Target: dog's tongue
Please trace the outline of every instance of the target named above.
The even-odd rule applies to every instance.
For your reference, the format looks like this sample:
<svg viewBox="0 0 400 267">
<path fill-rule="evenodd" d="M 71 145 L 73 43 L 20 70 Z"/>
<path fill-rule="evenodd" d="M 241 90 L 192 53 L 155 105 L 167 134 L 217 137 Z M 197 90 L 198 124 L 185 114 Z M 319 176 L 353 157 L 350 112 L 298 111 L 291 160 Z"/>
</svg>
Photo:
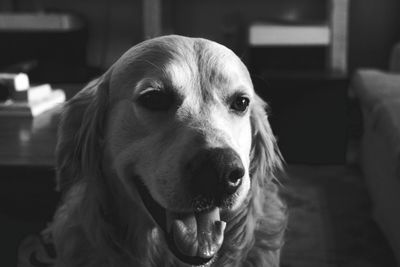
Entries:
<svg viewBox="0 0 400 267">
<path fill-rule="evenodd" d="M 203 258 L 212 258 L 220 248 L 223 242 L 224 234 L 226 223 L 220 220 L 220 212 L 218 207 L 211 210 L 198 213 L 181 214 L 167 213 L 167 224 L 168 224 L 176 246 L 181 253 L 187 256 L 197 256 Z"/>
</svg>

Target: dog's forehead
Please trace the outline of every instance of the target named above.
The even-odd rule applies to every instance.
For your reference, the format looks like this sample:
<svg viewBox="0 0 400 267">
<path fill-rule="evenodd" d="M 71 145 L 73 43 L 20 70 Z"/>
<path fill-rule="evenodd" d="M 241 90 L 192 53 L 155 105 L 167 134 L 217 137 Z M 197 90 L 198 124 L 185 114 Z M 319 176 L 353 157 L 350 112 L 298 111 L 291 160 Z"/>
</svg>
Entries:
<svg viewBox="0 0 400 267">
<path fill-rule="evenodd" d="M 114 66 L 114 73 L 113 86 L 122 90 L 128 87 L 132 89 L 140 90 L 137 85 L 142 83 L 143 80 L 149 80 L 153 79 L 168 86 L 177 91 L 181 95 L 194 94 L 193 90 L 202 95 L 212 92 L 228 93 L 238 88 L 248 90 L 250 94 L 253 90 L 250 76 L 245 66 L 242 62 L 231 50 L 217 43 L 204 39 L 175 36 L 168 36 L 147 41 L 135 47 L 127 52 Z"/>
<path fill-rule="evenodd" d="M 178 62 L 172 61 L 168 69 L 170 74 L 171 80 L 179 85 L 178 88 L 185 90 L 192 90 L 191 85 L 198 89 L 203 94 L 211 91 L 224 93 L 228 93 L 238 87 L 246 87 L 251 88 L 251 84 L 247 70 L 245 66 L 236 55 L 225 47 L 215 43 L 202 40 L 194 44 L 194 49 L 191 51 L 194 61 L 187 57 L 184 64 L 188 66 L 191 71 L 189 74 L 183 70 L 187 69 Z"/>
<path fill-rule="evenodd" d="M 168 68 L 172 80 L 180 84 L 181 90 L 193 90 L 192 86 L 198 89 L 200 93 L 204 94 L 211 91 L 215 92 L 228 93 L 238 87 L 246 87 L 250 90 L 252 86 L 247 69 L 238 57 L 229 49 L 217 43 L 202 39 L 196 39 L 193 44 L 193 48 L 187 52 L 192 55 L 189 57 L 185 57 L 182 64 L 178 61 L 173 60 Z M 191 69 L 191 73 L 184 72 L 184 69 Z M 183 65 L 189 66 L 187 68 Z"/>
</svg>

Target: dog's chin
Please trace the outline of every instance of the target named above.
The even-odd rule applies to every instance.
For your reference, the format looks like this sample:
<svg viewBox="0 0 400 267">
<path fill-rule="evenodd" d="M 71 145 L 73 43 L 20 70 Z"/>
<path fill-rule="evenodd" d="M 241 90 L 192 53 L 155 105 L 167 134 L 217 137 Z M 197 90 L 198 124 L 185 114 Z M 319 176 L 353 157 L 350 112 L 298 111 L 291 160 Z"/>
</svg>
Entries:
<svg viewBox="0 0 400 267">
<path fill-rule="evenodd" d="M 154 200 L 146 187 L 139 179 L 135 179 L 136 186 L 146 208 L 159 226 L 164 232 L 169 249 L 177 259 L 191 266 L 210 266 L 216 259 L 223 242 L 226 223 L 220 220 L 220 207 L 208 205 L 207 208 L 193 212 L 180 213 L 168 211 Z"/>
</svg>

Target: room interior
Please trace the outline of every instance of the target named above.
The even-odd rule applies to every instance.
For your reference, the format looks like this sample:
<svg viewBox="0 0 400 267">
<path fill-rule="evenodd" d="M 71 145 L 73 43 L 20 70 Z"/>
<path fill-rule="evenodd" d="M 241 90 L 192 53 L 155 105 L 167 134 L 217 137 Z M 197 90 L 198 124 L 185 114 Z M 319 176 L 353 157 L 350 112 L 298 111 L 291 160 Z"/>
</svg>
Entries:
<svg viewBox="0 0 400 267">
<path fill-rule="evenodd" d="M 269 104 L 269 118 L 286 163 L 286 174 L 281 177 L 282 195 L 287 203 L 290 215 L 286 244 L 282 254 L 282 267 L 324 266 L 400 266 L 399 199 L 396 192 L 400 190 L 398 154 L 400 119 L 396 112 L 400 110 L 400 44 L 400 2 L 396 0 L 377 1 L 369 0 L 267 0 L 235 1 L 133 0 L 70 0 L 4 0 L 0 5 L 0 72 L 26 72 L 32 84 L 51 84 L 52 88 L 62 89 L 68 101 L 84 84 L 103 72 L 128 48 L 146 39 L 165 34 L 176 34 L 208 38 L 223 44 L 233 50 L 246 64 L 251 72 L 255 89 Z M 29 234 L 41 231 L 51 219 L 60 197 L 55 190 L 54 151 L 59 113 L 50 110 L 32 118 L 28 117 L 0 115 L 0 260 L 4 266 L 15 266 L 19 243 Z M 259 24 L 261 31 L 267 31 L 278 25 L 286 29 L 300 28 L 285 39 L 273 40 L 259 38 L 262 34 L 250 35 Z M 302 39 L 302 30 L 322 30 L 322 34 Z M 10 16 L 24 15 L 30 17 L 16 26 L 11 21 Z"/>
</svg>

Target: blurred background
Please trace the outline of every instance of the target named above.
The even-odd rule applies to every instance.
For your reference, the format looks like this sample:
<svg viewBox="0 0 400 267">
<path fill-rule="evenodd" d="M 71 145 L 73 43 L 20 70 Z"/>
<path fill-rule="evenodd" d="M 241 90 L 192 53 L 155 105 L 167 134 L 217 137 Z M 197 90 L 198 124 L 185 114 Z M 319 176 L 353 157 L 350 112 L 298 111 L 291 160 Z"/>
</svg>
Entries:
<svg viewBox="0 0 400 267">
<path fill-rule="evenodd" d="M 64 54 L 63 61 L 72 56 L 76 64 L 82 64 L 103 70 L 110 66 L 125 50 L 146 38 L 145 34 L 144 1 L 134 0 L 86 0 L 82 1 L 74 0 L 69 1 L 53 0 L 2 0 L 0 4 L 1 12 L 59 13 L 72 15 L 74 21 L 67 29 L 59 29 L 64 33 L 54 32 L 48 33 L 46 41 L 40 40 L 40 36 L 29 36 L 24 42 L 40 43 L 42 50 L 46 49 L 49 54 Z M 197 1 L 165 0 L 159 1 L 160 10 L 147 16 L 160 16 L 161 31 L 154 34 L 176 33 L 184 35 L 206 37 L 226 45 L 241 55 L 246 52 L 247 44 L 246 32 L 250 23 L 262 21 L 322 21 L 327 19 L 329 1 L 313 0 L 287 0 L 283 1 L 273 0 L 253 0 L 245 3 L 239 0 Z M 399 36 L 399 3 L 395 0 L 376 1 L 372 0 L 352 0 L 348 10 L 349 16 L 348 28 L 349 36 L 348 64 L 350 72 L 358 67 L 372 66 L 386 68 L 390 49 Z M 7 58 L 7 62 L 3 60 L 1 67 L 23 60 L 38 60 L 42 57 L 49 59 L 44 51 L 32 51 L 38 54 L 26 55 L 27 44 L 10 43 L 22 37 L 2 26 L 1 31 L 1 58 Z M 34 35 L 31 31 L 25 35 Z M 52 47 L 52 42 L 58 46 Z"/>
</svg>

